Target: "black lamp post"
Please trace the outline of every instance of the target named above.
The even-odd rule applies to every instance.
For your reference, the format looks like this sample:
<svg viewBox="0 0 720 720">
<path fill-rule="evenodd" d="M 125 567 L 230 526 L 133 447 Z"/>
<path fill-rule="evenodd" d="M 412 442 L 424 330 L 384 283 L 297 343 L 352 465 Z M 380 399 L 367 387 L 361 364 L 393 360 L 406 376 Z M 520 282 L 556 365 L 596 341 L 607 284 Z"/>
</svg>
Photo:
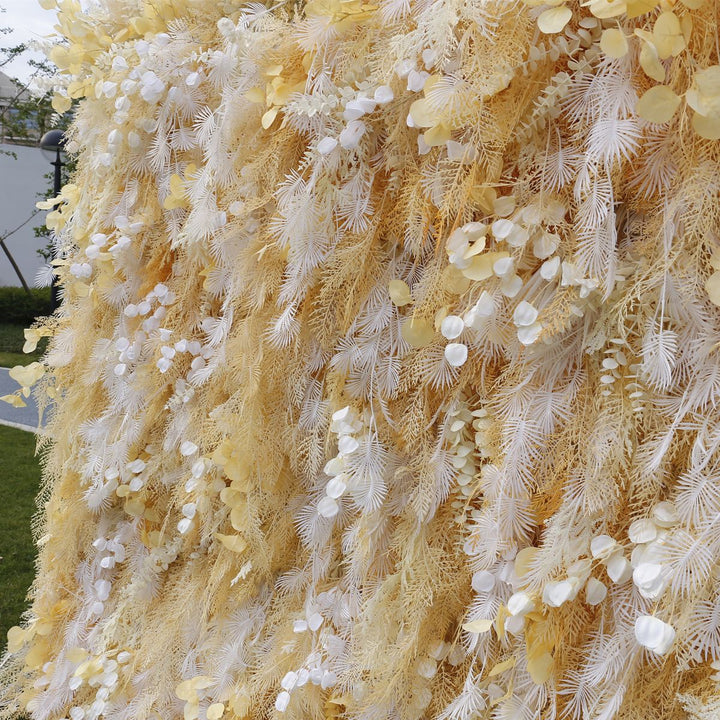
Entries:
<svg viewBox="0 0 720 720">
<path fill-rule="evenodd" d="M 40 141 L 40 147 L 44 155 L 51 163 L 54 167 L 54 198 L 59 195 L 62 185 L 62 167 L 65 165 L 64 158 L 65 139 L 63 130 L 56 129 L 51 130 L 44 134 Z M 54 276 L 51 288 L 51 304 L 52 310 L 56 309 L 58 305 L 58 288 L 56 279 Z"/>
</svg>

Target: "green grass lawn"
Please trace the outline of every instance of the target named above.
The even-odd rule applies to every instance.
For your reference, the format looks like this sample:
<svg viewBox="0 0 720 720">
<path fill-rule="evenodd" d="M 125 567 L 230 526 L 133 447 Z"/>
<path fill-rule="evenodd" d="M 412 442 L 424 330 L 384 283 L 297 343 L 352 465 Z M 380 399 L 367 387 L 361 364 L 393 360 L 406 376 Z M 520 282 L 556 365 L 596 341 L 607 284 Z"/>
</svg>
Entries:
<svg viewBox="0 0 720 720">
<path fill-rule="evenodd" d="M 33 353 L 25 354 L 21 351 L 24 343 L 24 326 L 10 323 L 0 322 L 0 366 L 8 367 L 12 367 L 16 365 L 26 365 L 39 359 L 45 350 L 47 342 L 46 338 L 41 339 L 36 350 Z"/>
<path fill-rule="evenodd" d="M 36 437 L 31 433 L 0 425 L 0 490 L 3 500 L 0 504 L 0 648 L 5 649 L 7 629 L 19 623 L 21 614 L 27 609 L 26 594 L 34 576 L 35 547 L 32 541 L 30 526 L 32 517 L 36 511 L 35 498 L 39 490 L 40 469 L 38 459 L 34 456 Z"/>
</svg>

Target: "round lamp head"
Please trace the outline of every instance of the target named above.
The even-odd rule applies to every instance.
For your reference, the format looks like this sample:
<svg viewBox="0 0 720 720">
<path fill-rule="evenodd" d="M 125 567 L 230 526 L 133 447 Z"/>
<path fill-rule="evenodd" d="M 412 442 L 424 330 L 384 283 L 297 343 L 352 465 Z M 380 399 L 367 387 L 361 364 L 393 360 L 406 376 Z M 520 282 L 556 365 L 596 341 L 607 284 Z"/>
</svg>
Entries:
<svg viewBox="0 0 720 720">
<path fill-rule="evenodd" d="M 64 131 L 57 129 L 47 131 L 40 140 L 40 147 L 44 155 L 50 162 L 54 162 L 59 159 L 62 161 L 63 159 L 65 144 Z"/>
</svg>

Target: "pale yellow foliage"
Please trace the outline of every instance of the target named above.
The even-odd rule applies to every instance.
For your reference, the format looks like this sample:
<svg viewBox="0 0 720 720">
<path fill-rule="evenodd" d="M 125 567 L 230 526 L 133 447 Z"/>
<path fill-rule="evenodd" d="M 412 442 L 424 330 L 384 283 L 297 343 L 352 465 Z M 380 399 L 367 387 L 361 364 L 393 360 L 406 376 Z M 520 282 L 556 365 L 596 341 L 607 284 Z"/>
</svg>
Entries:
<svg viewBox="0 0 720 720">
<path fill-rule="evenodd" d="M 60 311 L 26 330 L 26 351 L 51 336 L 44 361 L 10 371 L 20 389 L 3 399 L 20 407 L 32 389 L 50 419 L 42 434 L 44 486 L 35 532 L 40 554 L 27 617 L 10 631 L 1 671 L 0 718 L 129 720 L 394 719 L 604 718 L 608 720 L 714 718 L 720 613 L 720 415 L 720 273 L 718 181 L 720 118 L 717 4 L 708 0 L 472 1 L 332 0 L 263 4 L 229 0 L 107 0 L 86 9 L 77 0 L 41 1 L 58 12 L 56 110 L 80 100 L 68 139 L 78 170 L 59 196 L 42 204 L 61 251 L 54 263 L 65 294 Z"/>
</svg>

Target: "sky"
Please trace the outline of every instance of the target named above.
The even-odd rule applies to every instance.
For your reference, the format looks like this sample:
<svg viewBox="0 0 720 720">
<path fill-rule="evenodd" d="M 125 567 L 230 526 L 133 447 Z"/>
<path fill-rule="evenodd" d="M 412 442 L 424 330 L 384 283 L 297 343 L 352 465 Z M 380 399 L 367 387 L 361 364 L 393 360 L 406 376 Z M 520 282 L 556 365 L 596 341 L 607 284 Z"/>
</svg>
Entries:
<svg viewBox="0 0 720 720">
<path fill-rule="evenodd" d="M 4 8 L 6 12 L 0 13 L 0 27 L 7 27 L 12 28 L 12 34 L 0 36 L 0 45 L 5 46 L 12 46 L 35 39 L 41 39 L 45 36 L 52 33 L 56 15 L 55 11 L 43 10 L 36 0 L 0 0 L 0 7 Z M 24 82 L 28 80 L 32 70 L 23 58 L 1 68 L 3 72 Z M 42 59 L 41 53 L 35 53 L 34 57 Z"/>
</svg>

